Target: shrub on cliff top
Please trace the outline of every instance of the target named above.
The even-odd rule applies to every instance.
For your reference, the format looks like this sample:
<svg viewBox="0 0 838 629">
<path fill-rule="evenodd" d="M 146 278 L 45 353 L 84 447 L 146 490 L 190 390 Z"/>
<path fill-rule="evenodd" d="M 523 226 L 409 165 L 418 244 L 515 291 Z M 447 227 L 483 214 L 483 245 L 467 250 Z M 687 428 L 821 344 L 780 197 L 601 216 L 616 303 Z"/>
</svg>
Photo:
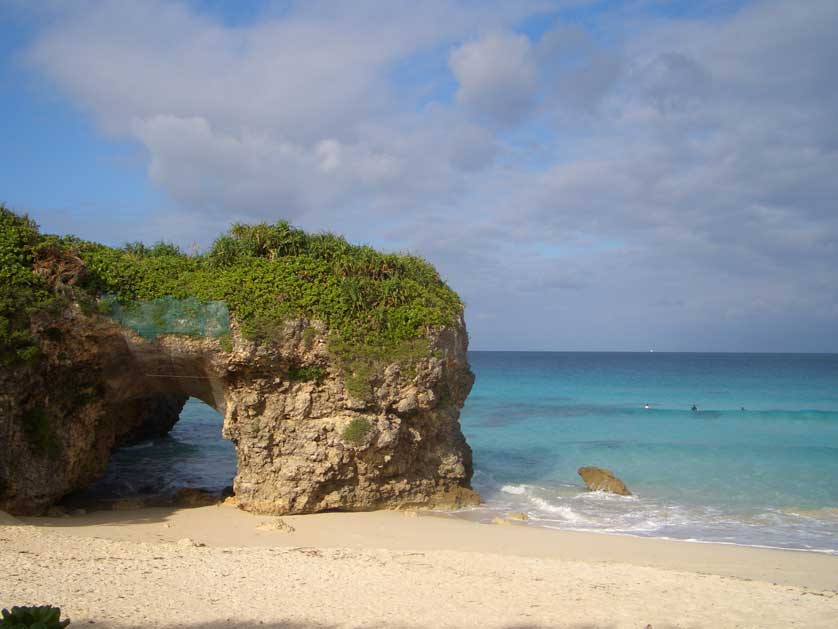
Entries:
<svg viewBox="0 0 838 629">
<path fill-rule="evenodd" d="M 125 305 L 165 298 L 224 301 L 245 335 L 258 340 L 269 340 L 279 324 L 287 318 L 304 317 L 325 322 L 335 335 L 335 347 L 347 357 L 351 347 L 367 347 L 367 353 L 386 355 L 427 334 L 428 328 L 451 323 L 462 311 L 462 303 L 429 263 L 417 256 L 381 253 L 367 246 L 355 246 L 335 234 L 309 234 L 282 221 L 275 224 L 235 225 L 217 240 L 205 255 L 186 255 L 175 246 L 162 242 L 150 247 L 137 243 L 115 248 L 70 237 L 41 236 L 33 222 L 0 206 L 0 357 L 24 353 L 32 346 L 27 331 L 28 314 L 52 300 L 52 294 L 31 270 L 33 251 L 44 243 L 63 248 L 84 260 L 85 274 L 76 287 L 76 297 L 94 298 L 109 295 Z"/>
<path fill-rule="evenodd" d="M 9 366 L 17 362 L 31 360 L 37 356 L 38 350 L 28 332 L 30 315 L 54 302 L 55 298 L 45 285 L 42 279 L 31 271 L 35 250 L 42 240 L 35 223 L 26 216 L 18 216 L 0 205 L 0 366 Z"/>
</svg>

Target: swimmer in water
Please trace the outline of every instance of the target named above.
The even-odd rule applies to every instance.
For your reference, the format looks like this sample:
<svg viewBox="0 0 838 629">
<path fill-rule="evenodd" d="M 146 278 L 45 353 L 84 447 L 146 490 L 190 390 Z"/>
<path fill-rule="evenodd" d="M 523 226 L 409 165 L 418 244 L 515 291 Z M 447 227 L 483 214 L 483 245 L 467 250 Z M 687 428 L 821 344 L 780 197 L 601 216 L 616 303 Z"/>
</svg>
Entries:
<svg viewBox="0 0 838 629">
<path fill-rule="evenodd" d="M 691 411 L 696 412 L 698 411 L 698 409 L 696 405 L 692 405 L 691 410 Z"/>
</svg>

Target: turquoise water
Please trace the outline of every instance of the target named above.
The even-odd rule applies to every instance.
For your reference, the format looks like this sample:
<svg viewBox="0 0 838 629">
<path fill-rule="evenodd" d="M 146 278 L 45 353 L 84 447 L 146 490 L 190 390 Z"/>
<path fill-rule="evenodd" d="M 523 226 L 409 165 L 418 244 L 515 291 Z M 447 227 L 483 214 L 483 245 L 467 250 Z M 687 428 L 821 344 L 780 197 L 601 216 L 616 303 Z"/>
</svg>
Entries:
<svg viewBox="0 0 838 629">
<path fill-rule="evenodd" d="M 526 511 L 535 525 L 567 529 L 598 531 L 837 552 L 838 546 L 838 355 L 776 355 L 623 353 L 552 353 L 472 352 L 469 360 L 478 379 L 462 413 L 463 430 L 474 451 L 476 487 L 488 504 L 479 511 L 487 520 L 499 511 Z M 586 464 L 609 468 L 624 480 L 636 496 L 629 498 L 586 492 L 575 469 Z"/>
<path fill-rule="evenodd" d="M 487 503 L 466 515 L 488 521 L 500 512 L 523 511 L 530 515 L 529 525 L 824 551 L 838 554 L 838 355 L 471 352 L 470 359 L 477 381 L 462 413 L 462 428 L 474 452 L 475 484 Z M 164 492 L 187 486 L 219 490 L 230 484 L 236 468 L 233 446 L 220 438 L 222 417 L 201 403 L 191 399 L 169 437 L 122 450 L 114 455 L 106 477 L 92 490 L 102 493 Z M 575 469 L 586 464 L 609 468 L 623 479 L 635 495 L 629 499 L 586 491 Z"/>
<path fill-rule="evenodd" d="M 187 402 L 178 421 L 167 436 L 117 450 L 111 457 L 105 476 L 87 489 L 80 497 L 90 499 L 111 499 L 115 497 L 138 496 L 166 498 L 172 496 L 178 489 L 186 487 L 205 489 L 220 493 L 232 484 L 236 471 L 236 458 L 234 444 L 221 438 L 223 418 L 218 412 L 193 397 Z"/>
</svg>

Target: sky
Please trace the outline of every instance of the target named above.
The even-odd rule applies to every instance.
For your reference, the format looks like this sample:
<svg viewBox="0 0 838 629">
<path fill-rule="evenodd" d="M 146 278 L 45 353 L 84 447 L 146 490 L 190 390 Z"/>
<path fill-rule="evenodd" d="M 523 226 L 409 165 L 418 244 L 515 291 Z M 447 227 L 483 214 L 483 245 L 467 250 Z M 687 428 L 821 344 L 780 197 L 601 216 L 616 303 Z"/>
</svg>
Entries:
<svg viewBox="0 0 838 629">
<path fill-rule="evenodd" d="M 425 0 L 185 1 L 167 0 L 0 0 L 0 202 L 33 217 L 49 233 L 70 233 L 115 245 L 135 240 L 176 242 L 188 250 L 205 247 L 232 223 L 286 220 L 308 230 L 341 232 L 352 242 L 423 255 L 464 299 L 472 350 L 838 352 L 838 4 L 835 0 L 743 1 Z"/>
</svg>

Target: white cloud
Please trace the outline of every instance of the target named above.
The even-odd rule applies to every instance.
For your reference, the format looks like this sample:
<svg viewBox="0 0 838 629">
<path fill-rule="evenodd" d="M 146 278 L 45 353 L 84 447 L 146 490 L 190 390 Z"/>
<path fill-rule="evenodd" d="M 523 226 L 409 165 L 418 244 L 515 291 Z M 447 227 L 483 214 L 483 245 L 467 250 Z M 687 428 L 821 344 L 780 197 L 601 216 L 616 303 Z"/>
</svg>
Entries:
<svg viewBox="0 0 838 629">
<path fill-rule="evenodd" d="M 490 166 L 495 156 L 494 136 L 450 107 L 434 104 L 419 108 L 389 77 L 395 64 L 424 49 L 464 36 L 483 25 L 495 26 L 528 10 L 524 2 L 511 11 L 437 3 L 358 3 L 302 3 L 280 18 L 269 18 L 247 27 L 229 28 L 177 2 L 104 2 L 80 5 L 77 11 L 62 10 L 59 18 L 42 31 L 27 54 L 29 63 L 94 114 L 106 133 L 138 140 L 148 150 L 150 179 L 186 209 L 229 215 L 332 216 L 348 198 L 356 204 L 409 208 L 448 199 L 463 186 L 463 178 Z"/>
<path fill-rule="evenodd" d="M 432 259 L 477 312 L 494 313 L 471 322 L 478 346 L 549 348 L 765 349 L 834 349 L 838 334 L 838 210 L 838 126 L 837 5 L 830 0 L 810 0 L 803 11 L 797 2 L 762 1 L 714 19 L 672 20 L 643 14 L 644 3 L 601 17 L 598 36 L 558 22 L 537 40 L 515 30 L 532 7 L 521 4 L 321 2 L 293 5 L 288 13 L 232 29 L 179 3 L 96 2 L 66 13 L 38 35 L 27 55 L 33 67 L 96 118 L 106 132 L 135 140 L 148 150 L 150 179 L 176 202 L 178 211 L 168 222 L 179 233 L 229 221 L 290 218 L 307 227 L 347 232 L 353 239 L 415 250 Z M 427 81 L 412 72 L 417 58 L 440 71 Z"/>
</svg>

